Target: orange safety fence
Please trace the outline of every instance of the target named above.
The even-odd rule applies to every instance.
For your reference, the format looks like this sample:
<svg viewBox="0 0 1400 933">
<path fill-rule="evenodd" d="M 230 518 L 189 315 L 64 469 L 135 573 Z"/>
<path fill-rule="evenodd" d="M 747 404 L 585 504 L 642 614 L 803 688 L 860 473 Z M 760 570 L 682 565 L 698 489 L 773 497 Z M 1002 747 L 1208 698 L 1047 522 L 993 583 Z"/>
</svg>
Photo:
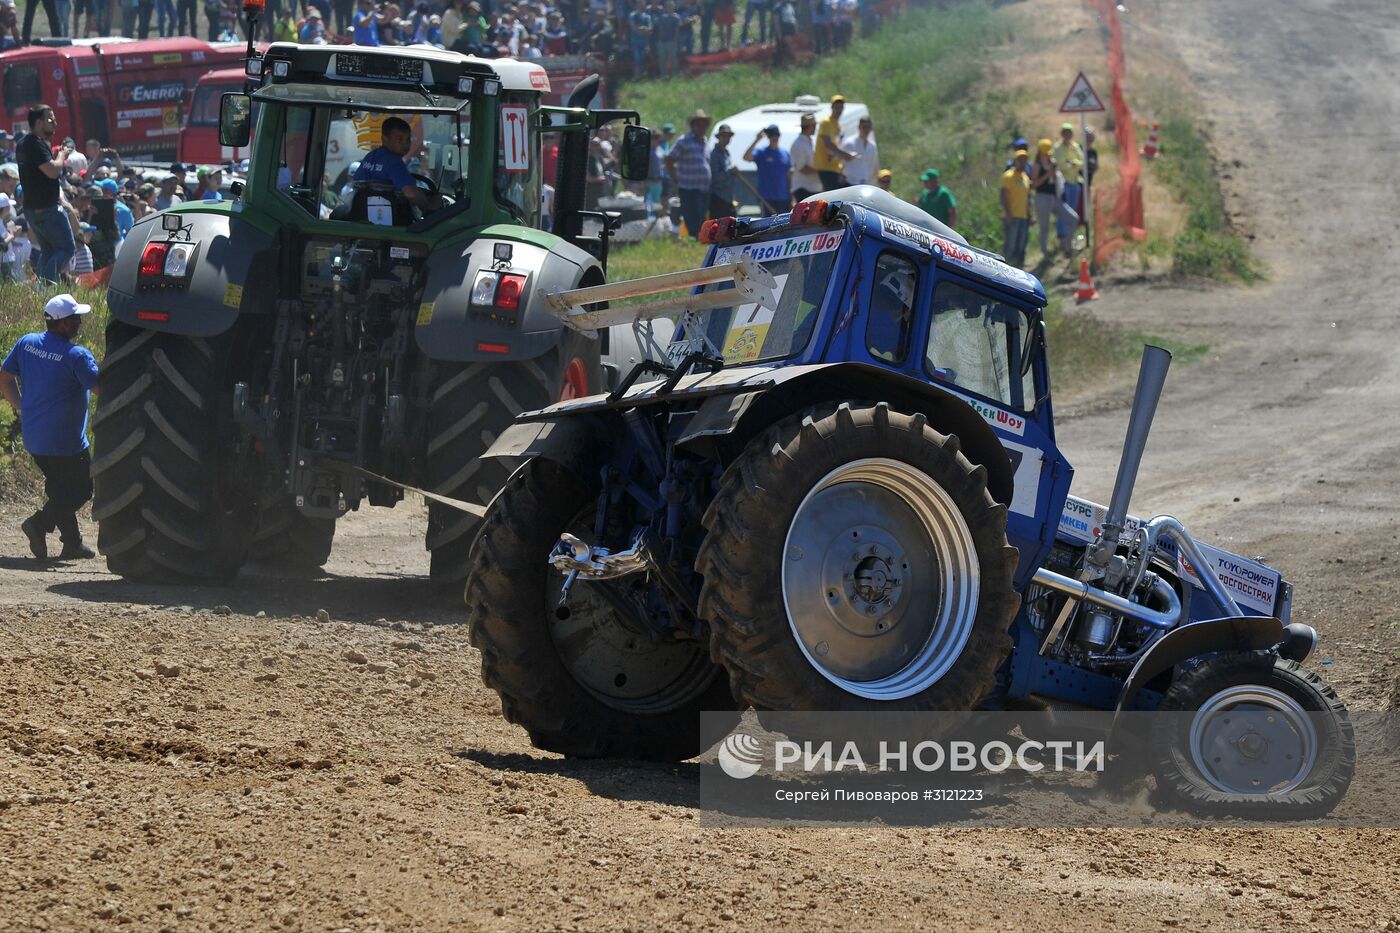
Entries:
<svg viewBox="0 0 1400 933">
<path fill-rule="evenodd" d="M 1095 265 L 1101 265 L 1125 244 L 1127 236 L 1140 241 L 1146 237 L 1140 181 L 1141 164 L 1137 147 L 1134 116 L 1126 100 L 1124 81 L 1126 67 L 1121 28 L 1116 0 L 1086 0 L 1086 4 L 1098 14 L 1109 33 L 1107 62 L 1112 80 L 1110 105 L 1119 152 L 1119 182 L 1108 207 L 1104 207 L 1104 193 L 1100 188 L 1094 191 L 1094 224 L 1098 239 L 1095 251 Z"/>
</svg>

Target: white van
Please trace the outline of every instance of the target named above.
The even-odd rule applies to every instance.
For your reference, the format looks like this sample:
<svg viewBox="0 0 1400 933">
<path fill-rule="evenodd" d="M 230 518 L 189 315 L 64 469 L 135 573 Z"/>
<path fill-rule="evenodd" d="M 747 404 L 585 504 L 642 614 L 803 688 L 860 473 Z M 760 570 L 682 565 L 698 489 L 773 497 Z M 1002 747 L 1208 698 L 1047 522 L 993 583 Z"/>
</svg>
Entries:
<svg viewBox="0 0 1400 933">
<path fill-rule="evenodd" d="M 742 179 L 735 182 L 734 193 L 740 216 L 760 216 L 762 212 L 753 189 L 757 188 L 756 167 L 752 161 L 743 160 L 742 156 L 757 134 L 768 126 L 775 124 L 781 129 L 780 147 L 788 151 L 799 134 L 801 117 L 805 114 L 814 114 L 819 123 L 830 116 L 830 106 L 814 95 L 799 95 L 794 101 L 760 105 L 712 123 L 711 135 L 720 124 L 726 124 L 735 132 L 730 144 L 730 156 Z M 870 114 L 867 105 L 847 100 L 840 120 L 843 139 L 853 139 L 857 134 L 859 120 Z M 765 137 L 758 147 L 768 146 Z M 878 135 L 872 130 L 871 139 L 876 140 Z"/>
</svg>

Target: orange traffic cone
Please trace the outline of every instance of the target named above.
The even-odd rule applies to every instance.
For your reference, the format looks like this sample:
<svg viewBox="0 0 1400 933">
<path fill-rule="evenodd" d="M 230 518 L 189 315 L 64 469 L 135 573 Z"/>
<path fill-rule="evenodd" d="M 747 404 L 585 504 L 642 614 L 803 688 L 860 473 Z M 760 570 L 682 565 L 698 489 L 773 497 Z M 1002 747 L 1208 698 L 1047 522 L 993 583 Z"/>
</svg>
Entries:
<svg viewBox="0 0 1400 933">
<path fill-rule="evenodd" d="M 1159 136 L 1160 123 L 1153 123 L 1151 131 L 1148 136 L 1147 142 L 1142 153 L 1143 157 L 1151 159 L 1156 157 L 1159 152 Z"/>
<path fill-rule="evenodd" d="M 1087 260 L 1081 260 L 1081 268 L 1079 278 L 1079 287 L 1076 293 L 1076 303 L 1083 303 L 1100 297 L 1091 280 Z"/>
</svg>

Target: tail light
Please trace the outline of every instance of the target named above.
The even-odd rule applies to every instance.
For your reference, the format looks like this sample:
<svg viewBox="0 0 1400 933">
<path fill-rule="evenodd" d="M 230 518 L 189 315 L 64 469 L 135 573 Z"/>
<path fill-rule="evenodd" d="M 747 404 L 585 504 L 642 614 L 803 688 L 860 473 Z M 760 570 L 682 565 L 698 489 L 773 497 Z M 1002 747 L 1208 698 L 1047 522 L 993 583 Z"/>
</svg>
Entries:
<svg viewBox="0 0 1400 933">
<path fill-rule="evenodd" d="M 524 275 L 505 274 L 500 276 L 500 281 L 497 287 L 494 305 L 500 309 L 513 311 L 518 310 L 526 279 Z"/>
<path fill-rule="evenodd" d="M 169 244 L 165 242 L 151 242 L 146 245 L 143 251 L 139 265 L 139 274 L 144 277 L 159 277 L 164 273 L 165 265 L 169 248 Z"/>
<path fill-rule="evenodd" d="M 698 238 L 701 243 L 711 244 L 723 242 L 733 238 L 737 231 L 737 219 L 733 217 L 726 217 L 709 220 L 702 224 Z"/>
<path fill-rule="evenodd" d="M 796 226 L 807 224 L 824 224 L 827 220 L 828 201 L 822 200 L 801 202 L 793 207 L 790 214 L 790 224 Z"/>
<path fill-rule="evenodd" d="M 483 270 L 478 272 L 471 293 L 470 301 L 473 306 L 484 307 L 492 307 L 507 311 L 518 311 L 527 279 L 527 274 L 515 274 Z"/>
</svg>

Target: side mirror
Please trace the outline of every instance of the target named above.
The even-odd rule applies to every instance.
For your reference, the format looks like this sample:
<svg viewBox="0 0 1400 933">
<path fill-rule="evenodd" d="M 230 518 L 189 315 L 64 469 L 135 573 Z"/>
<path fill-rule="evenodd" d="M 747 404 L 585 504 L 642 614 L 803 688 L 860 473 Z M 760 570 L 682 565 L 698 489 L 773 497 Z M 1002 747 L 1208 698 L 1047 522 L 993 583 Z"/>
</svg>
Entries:
<svg viewBox="0 0 1400 933">
<path fill-rule="evenodd" d="M 629 123 L 624 129 L 620 165 L 620 172 L 623 179 L 630 181 L 642 181 L 647 179 L 650 169 L 651 147 L 651 132 L 649 128 Z"/>
<path fill-rule="evenodd" d="M 221 98 L 219 127 L 221 145 L 227 147 L 242 148 L 248 145 L 251 132 L 251 99 L 249 95 L 240 93 L 225 93 Z"/>
</svg>

